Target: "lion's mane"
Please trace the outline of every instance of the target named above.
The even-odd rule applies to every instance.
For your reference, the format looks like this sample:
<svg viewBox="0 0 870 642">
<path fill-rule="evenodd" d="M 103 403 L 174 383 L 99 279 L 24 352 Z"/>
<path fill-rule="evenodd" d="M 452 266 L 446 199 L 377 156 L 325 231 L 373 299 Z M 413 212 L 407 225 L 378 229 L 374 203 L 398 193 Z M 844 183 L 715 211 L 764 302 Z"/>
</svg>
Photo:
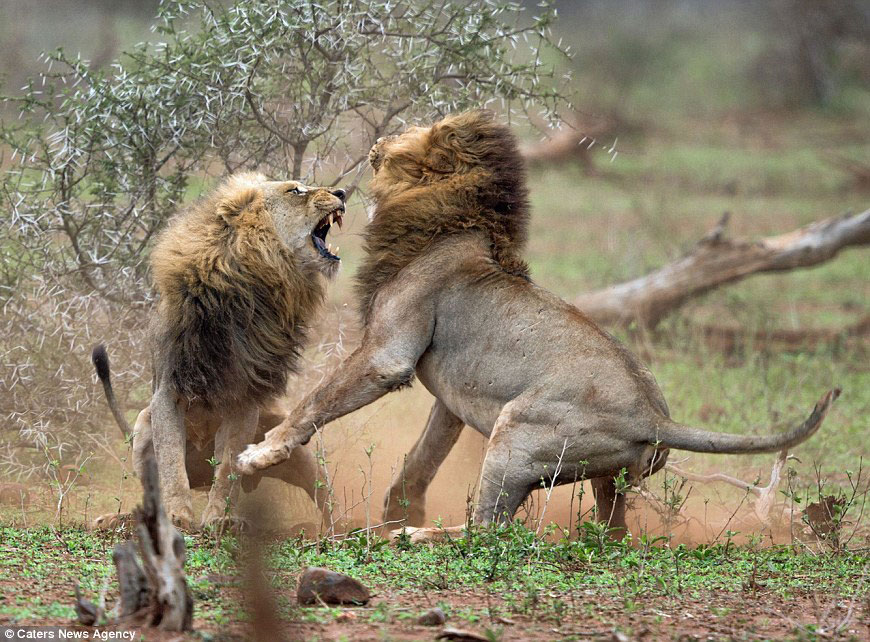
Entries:
<svg viewBox="0 0 870 642">
<path fill-rule="evenodd" d="M 527 236 L 529 209 L 524 167 L 515 136 L 488 111 L 474 111 L 446 117 L 394 151 L 388 150 L 372 184 L 372 192 L 375 199 L 375 213 L 365 232 L 366 257 L 357 274 L 357 289 L 362 315 L 366 318 L 377 290 L 415 258 L 425 253 L 432 244 L 450 235 L 479 231 L 489 236 L 492 259 L 506 272 L 528 279 L 528 267 L 521 257 Z"/>
<path fill-rule="evenodd" d="M 288 375 L 294 373 L 309 321 L 323 298 L 323 286 L 315 271 L 302 269 L 293 255 L 279 239 L 266 208 L 258 185 L 267 179 L 257 174 L 242 174 L 229 178 L 213 195 L 173 218 L 158 240 L 151 254 L 152 279 L 160 298 L 151 331 L 156 363 L 169 370 L 154 376 L 170 376 L 178 394 L 216 409 L 245 401 L 261 402 L 284 393 Z"/>
</svg>

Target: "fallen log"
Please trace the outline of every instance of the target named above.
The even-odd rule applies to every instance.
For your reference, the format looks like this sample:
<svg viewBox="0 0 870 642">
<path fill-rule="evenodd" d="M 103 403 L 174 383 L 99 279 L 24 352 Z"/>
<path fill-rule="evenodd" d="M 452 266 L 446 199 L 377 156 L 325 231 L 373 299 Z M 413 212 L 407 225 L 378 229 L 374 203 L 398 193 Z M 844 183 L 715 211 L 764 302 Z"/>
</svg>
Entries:
<svg viewBox="0 0 870 642">
<path fill-rule="evenodd" d="M 665 317 L 690 299 L 728 283 L 736 282 L 757 273 L 784 271 L 813 266 L 831 259 L 843 248 L 870 244 L 870 209 L 859 214 L 839 216 L 812 223 L 796 230 L 756 241 L 724 238 L 729 216 L 727 212 L 712 231 L 698 242 L 687 255 L 640 278 L 581 295 L 574 300 L 575 305 L 594 320 L 605 325 L 629 325 L 636 323 L 651 330 Z"/>
<path fill-rule="evenodd" d="M 732 353 L 741 345 L 762 345 L 787 350 L 812 349 L 821 344 L 832 344 L 843 340 L 870 335 L 870 315 L 865 315 L 856 322 L 842 327 L 834 328 L 812 328 L 790 329 L 784 328 L 753 330 L 742 328 L 705 325 L 693 329 L 707 346 L 725 353 Z"/>
<path fill-rule="evenodd" d="M 591 176 L 596 173 L 595 167 L 592 157 L 591 149 L 595 142 L 594 138 L 575 129 L 565 129 L 556 133 L 548 139 L 521 147 L 521 153 L 528 166 L 532 168 L 540 166 L 573 162 L 578 162 L 586 175 Z"/>
</svg>

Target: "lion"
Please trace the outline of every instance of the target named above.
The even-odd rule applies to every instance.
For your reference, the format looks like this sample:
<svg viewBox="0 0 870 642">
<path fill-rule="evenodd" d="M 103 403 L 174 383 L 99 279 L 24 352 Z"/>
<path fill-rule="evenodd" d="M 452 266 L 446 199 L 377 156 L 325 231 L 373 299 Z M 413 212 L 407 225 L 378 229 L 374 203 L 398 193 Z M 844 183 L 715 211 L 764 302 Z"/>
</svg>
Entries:
<svg viewBox="0 0 870 642">
<path fill-rule="evenodd" d="M 285 417 L 275 402 L 285 391 L 289 375 L 295 372 L 308 327 L 324 296 L 324 278 L 333 278 L 341 261 L 325 241 L 332 224 L 343 224 L 345 190 L 308 186 L 298 181 L 270 181 L 258 173 L 244 173 L 232 176 L 201 202 L 174 217 L 155 243 L 150 259 L 154 286 L 160 297 L 148 331 L 153 360 L 153 394 L 149 405 L 139 413 L 133 433 L 134 470 L 139 474 L 150 451 L 156 458 L 166 511 L 175 525 L 189 530 L 194 522 L 190 487 L 211 487 L 201 522 L 202 527 L 229 520 L 233 526 L 243 525 L 239 517 L 227 514 L 227 502 L 236 507 L 240 484 L 233 484 L 234 460 L 244 445 L 254 442 Z M 322 508 L 327 502 L 316 488 L 317 466 L 310 452 L 301 448 L 282 466 L 264 473 L 304 488 Z M 131 433 L 112 392 L 106 349 L 97 345 L 92 356 L 115 419 L 124 434 Z M 97 518 L 97 527 L 118 521 L 112 516 Z M 245 480 L 245 489 L 252 489 L 260 477 Z"/>
<path fill-rule="evenodd" d="M 840 390 L 825 393 L 806 421 L 784 434 L 726 434 L 687 426 L 674 421 L 653 375 L 627 348 L 574 307 L 534 283 L 522 258 L 529 216 L 525 172 L 514 135 L 490 113 L 479 111 L 449 116 L 429 127 L 412 127 L 399 137 L 380 139 L 369 153 L 374 175 L 369 189 L 376 208 L 365 233 L 366 257 L 358 273 L 358 297 L 366 329 L 360 347 L 258 444 L 249 446 L 239 457 L 239 469 L 246 475 L 280 463 L 311 438 L 314 430 L 418 379 L 436 399 L 422 433 L 385 498 L 384 523 L 419 524 L 423 521 L 426 489 L 466 424 L 488 438 L 473 514 L 475 523 L 508 522 L 533 489 L 591 479 L 599 517 L 618 533 L 625 533 L 625 496 L 617 491 L 617 477 L 632 485 L 663 467 L 670 449 L 733 454 L 778 451 L 802 443 L 818 429 Z"/>
</svg>

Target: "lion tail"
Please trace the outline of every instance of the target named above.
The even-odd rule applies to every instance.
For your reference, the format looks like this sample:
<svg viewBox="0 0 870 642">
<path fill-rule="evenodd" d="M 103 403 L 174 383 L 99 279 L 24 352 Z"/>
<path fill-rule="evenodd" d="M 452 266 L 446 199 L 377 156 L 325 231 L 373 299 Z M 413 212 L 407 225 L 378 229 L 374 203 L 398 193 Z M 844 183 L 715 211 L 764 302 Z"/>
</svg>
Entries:
<svg viewBox="0 0 870 642">
<path fill-rule="evenodd" d="M 810 437 L 818 430 L 831 406 L 841 393 L 841 389 L 834 389 L 827 392 L 815 406 L 809 417 L 802 423 L 786 432 L 774 435 L 740 435 L 715 432 L 683 425 L 664 417 L 655 428 L 658 443 L 663 447 L 686 450 L 695 452 L 731 454 L 746 454 L 778 451 L 796 446 Z"/>
<path fill-rule="evenodd" d="M 110 371 L 109 358 L 104 344 L 97 344 L 92 351 L 92 361 L 98 376 L 102 384 L 108 405 L 115 421 L 119 427 L 125 439 L 128 439 L 132 433 L 130 426 L 124 417 L 119 407 L 112 387 Z"/>
</svg>

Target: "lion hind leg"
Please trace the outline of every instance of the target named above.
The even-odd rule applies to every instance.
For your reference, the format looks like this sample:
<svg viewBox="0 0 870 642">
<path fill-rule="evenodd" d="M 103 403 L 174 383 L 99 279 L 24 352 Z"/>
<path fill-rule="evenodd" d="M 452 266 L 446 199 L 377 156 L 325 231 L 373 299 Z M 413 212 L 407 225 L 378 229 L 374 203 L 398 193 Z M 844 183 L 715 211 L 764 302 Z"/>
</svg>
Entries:
<svg viewBox="0 0 870 642">
<path fill-rule="evenodd" d="M 540 478 L 529 473 L 530 468 L 525 461 L 521 450 L 515 450 L 504 446 L 487 449 L 481 473 L 477 503 L 474 513 L 474 521 L 479 524 L 498 523 L 508 523 L 512 520 L 520 505 L 536 485 Z"/>
<path fill-rule="evenodd" d="M 151 406 L 149 405 L 142 410 L 138 415 L 132 431 L 132 465 L 135 474 L 139 479 L 143 479 L 144 463 L 148 457 L 154 456 L 151 419 Z M 91 530 L 113 530 L 133 524 L 133 515 L 129 512 L 122 513 L 115 512 L 100 515 L 93 519 L 90 525 Z"/>
<path fill-rule="evenodd" d="M 214 456 L 218 460 L 206 507 L 201 520 L 202 526 L 212 525 L 225 521 L 234 527 L 241 526 L 241 520 L 238 516 L 238 502 L 241 482 L 233 477 L 238 475 L 235 465 L 235 458 L 244 446 L 255 439 L 258 424 L 259 410 L 256 405 L 246 405 L 225 414 L 216 433 Z"/>
<path fill-rule="evenodd" d="M 406 457 L 403 468 L 385 496 L 384 523 L 390 525 L 401 523 L 414 526 L 423 526 L 425 513 L 425 496 L 429 485 L 443 462 L 457 441 L 464 425 L 461 419 L 448 410 L 442 401 L 436 399 L 429 416 L 425 429 Z"/>
<path fill-rule="evenodd" d="M 527 421 L 528 400 L 523 395 L 505 405 L 496 421 L 489 439 L 480 476 L 478 497 L 473 520 L 481 525 L 492 522 L 510 523 L 520 505 L 539 483 L 545 470 L 530 460 L 527 450 L 528 435 L 536 433 L 536 427 Z"/>
<path fill-rule="evenodd" d="M 502 523 L 509 523 L 523 501 L 535 485 L 529 475 L 522 473 L 518 458 L 515 462 L 511 458 L 511 453 L 501 448 L 487 450 L 481 476 L 479 493 L 473 519 L 476 524 L 485 525 L 493 522 Z M 437 542 L 460 536 L 464 525 L 450 527 L 433 527 L 421 528 L 407 527 L 391 531 L 391 540 L 396 541 L 403 535 L 410 537 L 410 543 Z"/>
<path fill-rule="evenodd" d="M 516 401 L 505 406 L 496 422 L 487 447 L 481 472 L 478 495 L 473 516 L 474 524 L 485 525 L 493 522 L 509 523 L 523 501 L 540 480 L 540 475 L 536 475 L 536 467 L 530 465 L 521 443 L 527 433 L 524 425 L 516 420 L 511 408 L 516 406 Z M 391 539 L 396 540 L 403 532 L 410 537 L 412 543 L 437 541 L 460 534 L 463 526 L 455 526 L 446 528 L 412 528 L 398 529 L 391 532 Z"/>
<path fill-rule="evenodd" d="M 151 404 L 142 410 L 138 415 L 133 428 L 132 435 L 132 451 L 133 459 L 132 463 L 134 472 L 139 479 L 143 479 L 144 463 L 147 458 L 154 455 L 152 428 L 151 416 L 152 416 Z"/>
<path fill-rule="evenodd" d="M 615 479 L 611 477 L 601 477 L 590 480 L 596 504 L 598 521 L 607 524 L 610 528 L 609 535 L 616 540 L 622 540 L 627 532 L 626 515 L 626 499 L 624 493 L 617 493 Z"/>
</svg>

